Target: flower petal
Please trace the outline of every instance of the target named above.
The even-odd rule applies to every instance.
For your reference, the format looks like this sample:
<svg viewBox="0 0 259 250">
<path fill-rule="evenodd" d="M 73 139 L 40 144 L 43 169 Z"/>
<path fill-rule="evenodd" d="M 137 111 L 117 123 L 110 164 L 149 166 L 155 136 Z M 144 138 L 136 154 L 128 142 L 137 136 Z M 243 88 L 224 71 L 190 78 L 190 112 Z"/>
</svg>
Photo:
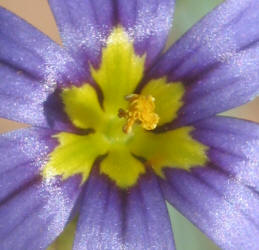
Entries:
<svg viewBox="0 0 259 250">
<path fill-rule="evenodd" d="M 214 117 L 195 123 L 194 127 L 196 128 L 193 136 L 203 144 L 208 146 L 209 149 L 208 154 L 209 161 L 216 167 L 239 180 L 243 183 L 258 191 L 259 191 L 259 167 L 258 169 L 259 161 L 259 125 L 254 123 L 238 119 L 223 117 Z"/>
<path fill-rule="evenodd" d="M 78 64 L 74 60 L 64 49 L 51 40 L 45 35 L 25 21 L 5 9 L 0 7 L 0 20 L 1 24 L 0 29 L 0 58 L 1 66 L 3 64 L 9 66 L 13 69 L 30 77 L 41 81 L 44 80 L 50 85 L 57 82 L 71 82 L 80 80 L 79 78 L 86 79 L 87 73 L 84 68 L 80 68 Z"/>
<path fill-rule="evenodd" d="M 169 81 L 180 81 L 184 83 L 186 87 L 185 104 L 179 113 L 179 117 L 176 124 L 181 125 L 185 125 L 190 123 L 226 110 L 233 108 L 249 101 L 258 94 L 259 84 L 259 76 L 258 72 L 259 60 L 259 42 L 258 44 L 259 33 L 257 25 L 259 21 L 259 2 L 254 0 L 232 0 L 226 1 L 203 19 L 178 41 L 156 65 L 150 74 L 148 78 L 158 78 L 166 75 Z"/>
<path fill-rule="evenodd" d="M 121 191 L 102 177 L 93 174 L 86 188 L 84 199 L 79 218 L 78 226 L 74 245 L 74 249 L 78 250 L 85 249 L 105 249 L 109 250 L 118 249 L 174 249 L 174 245 L 171 227 L 166 207 L 157 182 L 154 176 L 145 177 L 141 179 L 138 186 L 128 191 Z"/>
<path fill-rule="evenodd" d="M 26 22 L 0 7 L 0 21 L 2 25 L 0 27 L 0 77 L 1 81 L 0 86 L 0 116 L 9 119 L 25 123 L 46 127 L 52 127 L 56 129 L 66 129 L 68 121 L 66 117 L 62 112 L 62 104 L 58 102 L 55 91 L 57 84 L 65 84 L 76 80 L 78 81 L 85 77 L 85 73 L 75 65 L 73 60 L 64 50 Z"/>
<path fill-rule="evenodd" d="M 49 153 L 55 147 L 55 143 L 50 139 L 52 132 L 48 130 L 43 129 L 31 128 L 27 128 L 7 133 L 0 136 L 0 150 L 1 154 L 0 169 L 0 185 L 1 189 L 0 196 L 0 201 L 5 199 L 18 189 L 25 185 L 31 181 L 36 178 Z"/>
<path fill-rule="evenodd" d="M 193 134 L 195 138 L 209 147 L 208 156 L 210 161 L 205 168 L 193 168 L 191 172 L 167 169 L 166 174 L 166 181 L 162 181 L 162 189 L 166 199 L 196 225 L 222 249 L 257 249 L 259 244 L 258 234 L 259 232 L 259 195 L 258 181 L 259 175 L 258 164 L 259 126 L 253 123 L 236 119 L 220 117 L 215 117 L 196 123 L 195 126 L 196 130 Z"/>
<path fill-rule="evenodd" d="M 136 50 L 140 55 L 146 54 L 146 66 L 148 67 L 154 62 L 156 58 L 162 51 L 165 45 L 167 38 L 169 32 L 171 28 L 173 19 L 173 13 L 175 0 L 152 0 L 148 1 L 144 0 L 136 0 L 126 1 L 120 0 L 117 1 L 118 21 L 121 24 L 126 28 L 129 34 L 133 37 L 135 45 Z"/>
<path fill-rule="evenodd" d="M 63 110 L 63 105 L 61 102 L 58 91 L 54 91 L 53 88 L 41 84 L 36 80 L 26 76 L 24 73 L 20 73 L 8 66 L 0 65 L 0 76 L 1 80 L 0 87 L 0 117 L 21 122 L 35 125 L 43 127 L 50 127 L 59 130 L 71 130 L 72 125 L 71 124 Z"/>
<path fill-rule="evenodd" d="M 74 178 L 69 180 L 64 183 L 43 183 L 39 180 L 35 180 L 27 186 L 19 190 L 18 190 L 0 205 L 0 214 L 1 218 L 0 227 L 0 247 L 4 250 L 15 249 L 19 248 L 20 249 L 44 249 L 62 232 L 68 221 L 71 211 L 74 206 L 79 193 L 79 186 L 80 182 Z"/>
<path fill-rule="evenodd" d="M 93 128 L 96 130 L 103 125 L 104 121 L 104 116 L 105 114 L 102 109 L 99 102 L 97 94 L 94 88 L 89 84 L 85 84 L 78 88 L 73 86 L 72 88 L 67 88 L 62 91 L 61 96 L 65 111 L 68 115 L 72 123 L 78 128 L 85 129 Z"/>
<path fill-rule="evenodd" d="M 141 94 L 146 95 L 146 96 L 151 95 L 154 99 L 155 97 L 155 111 L 159 116 L 159 121 L 158 125 L 160 126 L 172 121 L 173 120 L 177 117 L 177 113 L 181 106 L 183 105 L 182 98 L 184 94 L 184 88 L 182 84 L 180 83 L 168 83 L 165 78 L 159 78 L 161 79 L 152 80 L 145 85 L 144 89 L 142 89 Z"/>
<path fill-rule="evenodd" d="M 92 167 L 97 158 L 101 156 L 106 154 L 109 147 L 107 140 L 103 134 L 97 133 L 92 133 L 85 135 L 80 135 L 69 133 L 62 132 L 57 134 L 54 136 L 58 142 L 58 146 L 50 153 L 47 161 L 42 172 L 42 176 L 47 180 L 57 176 L 62 176 L 63 180 L 71 177 L 75 175 L 81 175 L 82 183 L 86 181 L 92 169 Z"/>
<path fill-rule="evenodd" d="M 100 173 L 107 175 L 110 179 L 116 183 L 117 187 L 122 189 L 126 189 L 133 186 L 137 184 L 139 177 L 146 172 L 145 168 L 141 161 L 135 158 L 130 152 L 128 147 L 123 145 L 116 146 L 112 146 L 109 151 L 107 156 L 104 158 L 100 164 Z"/>
<path fill-rule="evenodd" d="M 129 149 L 132 154 L 146 160 L 145 165 L 152 168 L 157 175 L 164 177 L 163 171 L 165 167 L 170 166 L 184 169 L 188 170 L 195 166 L 203 166 L 207 163 L 207 158 L 206 154 L 207 148 L 202 144 L 198 141 L 193 138 L 191 134 L 193 127 L 183 127 L 174 130 L 168 131 L 164 133 L 151 133 L 140 128 L 139 129 L 135 128 L 134 133 L 134 137 L 130 141 L 128 145 Z"/>
<path fill-rule="evenodd" d="M 151 64 L 164 47 L 168 33 L 171 27 L 174 4 L 174 0 L 154 0 L 146 2 L 145 0 L 118 1 L 106 0 L 76 0 L 72 1 L 56 0 L 48 0 L 51 7 L 59 27 L 64 45 L 86 66 L 89 62 L 95 66 L 99 64 L 101 52 L 101 48 L 105 45 L 105 41 L 112 28 L 119 24 L 125 27 L 135 41 L 135 49 L 142 55 L 147 52 L 147 59 L 146 63 L 149 67 Z"/>
<path fill-rule="evenodd" d="M 162 188 L 166 199 L 196 225 L 222 249 L 250 249 L 257 250 L 259 243 L 258 235 L 259 231 L 258 224 L 259 213 L 258 209 L 259 203 L 258 194 L 234 179 L 228 178 L 221 173 L 209 168 L 195 170 L 191 173 L 179 170 L 171 170 L 167 172 L 167 182 L 162 183 Z"/>
<path fill-rule="evenodd" d="M 80 182 L 80 178 L 74 177 L 65 182 L 57 180 L 50 182 L 42 182 L 40 176 L 40 171 L 41 165 L 48 152 L 53 145 L 47 139 L 52 132 L 46 130 L 30 128 L 5 134 L 0 137 L 1 163 L 0 184 L 1 188 L 0 205 L 0 215 L 1 219 L 0 226 L 0 248 L 4 250 L 15 249 L 44 249 L 61 233 L 65 226 L 79 194 L 80 190 L 79 186 Z"/>
<path fill-rule="evenodd" d="M 53 12 L 60 32 L 63 43 L 76 58 L 78 63 L 86 67 L 90 63 L 96 66 L 99 62 L 98 58 L 101 54 L 101 49 L 111 29 L 115 22 L 114 5 L 114 0 L 84 0 L 86 1 L 78 0 L 69 1 L 63 0 L 48 0 L 48 1 Z"/>
<path fill-rule="evenodd" d="M 121 27 L 116 27 L 118 28 L 114 28 L 107 40 L 107 44 L 106 48 L 102 52 L 102 58 L 100 66 L 98 69 L 91 67 L 91 72 L 94 79 L 101 89 L 103 96 L 103 106 L 104 110 L 108 113 L 117 114 L 119 108 L 123 108 L 126 103 L 125 96 L 129 95 L 133 93 L 136 87 L 143 77 L 145 58 L 145 56 L 139 57 L 135 52 L 133 44 L 129 36 L 125 30 Z"/>
</svg>

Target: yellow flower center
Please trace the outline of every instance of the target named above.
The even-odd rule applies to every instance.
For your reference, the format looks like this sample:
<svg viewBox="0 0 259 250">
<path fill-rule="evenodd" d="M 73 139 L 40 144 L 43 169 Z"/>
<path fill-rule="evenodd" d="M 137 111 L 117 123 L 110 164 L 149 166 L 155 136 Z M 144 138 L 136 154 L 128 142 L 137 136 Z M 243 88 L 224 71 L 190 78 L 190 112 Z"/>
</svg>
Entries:
<svg viewBox="0 0 259 250">
<path fill-rule="evenodd" d="M 124 125 L 123 130 L 125 133 L 130 133 L 135 122 L 141 123 L 142 127 L 147 130 L 152 130 L 156 128 L 159 121 L 159 117 L 155 112 L 155 99 L 153 96 L 149 95 L 147 96 L 135 94 L 131 94 L 131 95 L 126 96 L 126 100 L 129 102 L 129 106 L 127 111 L 120 109 L 118 114 L 120 118 L 124 117 L 127 121 L 128 122 Z"/>
<path fill-rule="evenodd" d="M 145 174 L 148 166 L 161 178 L 165 178 L 163 171 L 166 168 L 179 168 L 187 170 L 197 166 L 204 166 L 207 160 L 206 152 L 207 148 L 199 142 L 192 138 L 191 133 L 194 129 L 190 126 L 184 127 L 163 133 L 154 133 L 150 131 L 175 119 L 179 110 L 183 104 L 182 99 L 185 91 L 182 82 L 168 82 L 166 77 L 152 80 L 146 84 L 139 94 L 134 93 L 137 86 L 143 77 L 145 61 L 145 56 L 138 56 L 135 52 L 133 43 L 125 30 L 121 27 L 117 27 L 112 31 L 102 52 L 101 64 L 98 69 L 91 67 L 91 73 L 94 80 L 98 84 L 103 95 L 103 103 L 100 103 L 96 91 L 90 84 L 86 83 L 79 87 L 73 86 L 62 90 L 61 95 L 66 113 L 75 127 L 83 129 L 92 129 L 93 133 L 82 135 L 78 135 L 66 132 L 58 133 L 53 137 L 58 141 L 58 145 L 49 156 L 49 160 L 43 168 L 42 176 L 47 179 L 59 176 L 65 179 L 77 174 L 82 175 L 82 183 L 87 180 L 93 167 L 98 167 L 100 173 L 105 175 L 121 189 L 130 188 L 137 183 L 141 175 Z M 103 156 L 101 162 L 96 166 L 96 158 Z M 135 127 L 134 124 L 141 124 Z"/>
</svg>

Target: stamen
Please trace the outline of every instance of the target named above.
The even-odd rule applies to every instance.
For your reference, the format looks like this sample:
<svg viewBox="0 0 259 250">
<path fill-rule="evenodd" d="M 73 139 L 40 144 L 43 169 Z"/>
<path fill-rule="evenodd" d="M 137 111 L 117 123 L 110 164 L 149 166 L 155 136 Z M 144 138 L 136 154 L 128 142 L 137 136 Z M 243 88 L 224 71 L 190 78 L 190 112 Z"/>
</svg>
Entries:
<svg viewBox="0 0 259 250">
<path fill-rule="evenodd" d="M 128 110 L 124 111 L 123 109 L 120 109 L 118 115 L 121 118 L 125 118 L 127 121 L 123 128 L 123 131 L 128 134 L 132 131 L 132 128 L 135 123 L 139 123 L 144 129 L 148 130 L 152 130 L 156 128 L 159 121 L 159 116 L 154 112 L 155 108 L 155 99 L 153 96 L 149 95 L 147 96 L 135 94 L 131 94 L 131 95 L 126 96 L 126 100 L 129 102 Z"/>
</svg>

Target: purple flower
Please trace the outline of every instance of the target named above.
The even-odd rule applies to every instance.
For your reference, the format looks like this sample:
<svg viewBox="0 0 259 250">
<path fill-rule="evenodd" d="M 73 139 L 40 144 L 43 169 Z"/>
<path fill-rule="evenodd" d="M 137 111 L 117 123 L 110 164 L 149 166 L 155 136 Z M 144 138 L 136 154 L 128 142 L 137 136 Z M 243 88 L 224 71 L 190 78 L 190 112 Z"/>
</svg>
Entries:
<svg viewBox="0 0 259 250">
<path fill-rule="evenodd" d="M 165 203 L 165 199 L 197 226 L 222 249 L 257 250 L 259 245 L 259 126 L 251 122 L 215 115 L 250 101 L 257 94 L 259 87 L 259 0 L 227 0 L 199 22 L 164 54 L 162 52 L 171 26 L 174 4 L 174 0 L 71 0 L 48 0 L 59 28 L 63 43 L 63 48 L 24 21 L 0 7 L 0 117 L 33 125 L 32 127 L 3 134 L 0 138 L 1 161 L 0 166 L 0 250 L 21 249 L 45 249 L 59 236 L 69 222 L 78 215 L 74 244 L 74 250 L 93 249 L 175 249 L 170 222 Z"/>
</svg>

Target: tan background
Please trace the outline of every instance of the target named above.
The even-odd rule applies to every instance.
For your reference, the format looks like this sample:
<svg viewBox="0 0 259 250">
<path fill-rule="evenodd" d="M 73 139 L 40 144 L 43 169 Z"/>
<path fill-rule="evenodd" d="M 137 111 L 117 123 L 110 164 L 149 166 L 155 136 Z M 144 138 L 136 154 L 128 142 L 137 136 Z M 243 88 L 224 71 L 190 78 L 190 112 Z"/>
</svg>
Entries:
<svg viewBox="0 0 259 250">
<path fill-rule="evenodd" d="M 0 0 L 0 6 L 5 7 L 31 23 L 54 40 L 60 43 L 60 38 L 52 15 L 47 3 L 47 0 Z M 175 41 L 181 35 L 195 22 L 209 10 L 222 0 L 178 0 L 176 6 L 175 25 L 168 42 L 168 45 Z M 174 209 L 170 208 L 170 215 L 172 219 L 172 223 L 174 226 L 174 231 L 176 240 L 177 250 L 206 250 L 219 249 L 196 229 L 184 218 L 177 212 Z M 227 113 L 233 116 L 240 117 L 254 121 L 259 121 L 258 106 L 259 108 L 259 98 L 250 103 Z M 25 125 L 20 124 L 2 119 L 0 119 L 0 133 L 12 130 Z"/>
</svg>

